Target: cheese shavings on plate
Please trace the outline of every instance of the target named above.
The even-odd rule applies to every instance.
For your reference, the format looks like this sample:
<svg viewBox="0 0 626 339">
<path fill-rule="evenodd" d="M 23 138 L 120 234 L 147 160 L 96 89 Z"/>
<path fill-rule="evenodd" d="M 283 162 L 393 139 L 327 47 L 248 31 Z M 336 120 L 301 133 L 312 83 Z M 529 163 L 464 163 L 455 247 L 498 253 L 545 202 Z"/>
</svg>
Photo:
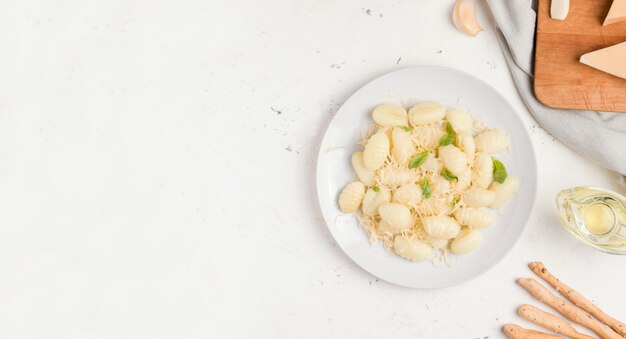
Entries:
<svg viewBox="0 0 626 339">
<path fill-rule="evenodd" d="M 372 113 L 374 125 L 360 143 L 364 149 L 353 154 L 351 161 L 357 180 L 346 185 L 338 197 L 339 208 L 346 213 L 357 212 L 360 225 L 368 234 L 371 241 L 379 241 L 404 259 L 416 262 L 442 258 L 449 251 L 459 255 L 471 252 L 482 243 L 481 229 L 491 226 L 495 217 L 490 208 L 497 209 L 519 189 L 519 179 L 508 175 L 505 165 L 493 155 L 510 149 L 509 137 L 500 129 L 485 129 L 478 132 L 474 130 L 474 121 L 463 108 L 449 108 L 439 102 L 421 102 L 407 110 L 402 106 L 394 104 L 385 104 L 377 106 Z"/>
</svg>

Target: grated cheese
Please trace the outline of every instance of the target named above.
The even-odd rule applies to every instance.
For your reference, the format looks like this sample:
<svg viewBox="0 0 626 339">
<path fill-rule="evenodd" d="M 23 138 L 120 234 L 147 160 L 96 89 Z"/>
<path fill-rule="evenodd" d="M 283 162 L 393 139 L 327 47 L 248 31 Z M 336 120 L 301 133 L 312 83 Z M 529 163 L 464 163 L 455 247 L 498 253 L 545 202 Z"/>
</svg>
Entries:
<svg viewBox="0 0 626 339">
<path fill-rule="evenodd" d="M 405 230 L 398 234 L 409 239 L 418 239 L 433 248 L 434 254 L 431 261 L 451 266 L 449 245 L 453 239 L 438 239 L 431 236 L 425 231 L 420 220 L 425 217 L 434 216 L 450 216 L 454 218 L 454 212 L 467 206 L 463 193 L 476 186 L 477 176 L 474 166 L 476 155 L 470 157 L 467 161 L 466 167 L 469 172 L 466 176 L 454 178 L 447 177 L 449 181 L 440 174 L 444 168 L 442 162 L 436 157 L 441 139 L 446 133 L 445 119 L 436 123 L 416 126 L 401 126 L 409 135 L 410 139 L 415 147 L 415 155 L 425 151 L 431 152 L 425 161 L 415 168 L 409 168 L 405 158 L 403 165 L 398 161 L 390 150 L 389 155 L 381 167 L 375 171 L 374 183 L 378 190 L 387 190 L 393 194 L 400 187 L 406 184 L 419 184 L 423 179 L 428 179 L 431 192 L 430 198 L 416 199 L 417 203 L 412 203 L 409 207 L 413 221 L 413 225 L 409 230 Z M 363 228 L 372 244 L 382 244 L 388 251 L 393 249 L 395 235 L 384 230 L 381 226 L 381 219 L 379 215 L 368 216 L 359 211 L 357 217 L 361 228 Z M 393 127 L 382 127 L 373 123 L 362 136 L 358 144 L 365 145 L 371 136 L 380 132 L 386 133 L 389 138 Z M 472 114 L 471 118 L 474 131 L 484 131 L 487 127 Z M 454 144 L 461 148 L 464 146 L 456 140 Z M 459 183 L 459 179 L 463 179 L 463 184 Z M 472 131 L 463 130 L 468 134 Z"/>
</svg>

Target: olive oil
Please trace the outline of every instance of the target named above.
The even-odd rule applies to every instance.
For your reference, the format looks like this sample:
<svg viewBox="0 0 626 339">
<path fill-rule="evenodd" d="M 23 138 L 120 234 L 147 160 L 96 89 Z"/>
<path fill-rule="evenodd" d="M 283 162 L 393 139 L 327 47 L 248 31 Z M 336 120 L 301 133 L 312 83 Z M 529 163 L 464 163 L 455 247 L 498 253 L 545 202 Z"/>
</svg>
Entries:
<svg viewBox="0 0 626 339">
<path fill-rule="evenodd" d="M 601 251 L 614 254 L 626 254 L 626 198 L 614 192 L 594 187 L 577 187 L 561 191 L 557 196 L 556 201 L 562 222 L 568 231 L 584 242 Z"/>
</svg>

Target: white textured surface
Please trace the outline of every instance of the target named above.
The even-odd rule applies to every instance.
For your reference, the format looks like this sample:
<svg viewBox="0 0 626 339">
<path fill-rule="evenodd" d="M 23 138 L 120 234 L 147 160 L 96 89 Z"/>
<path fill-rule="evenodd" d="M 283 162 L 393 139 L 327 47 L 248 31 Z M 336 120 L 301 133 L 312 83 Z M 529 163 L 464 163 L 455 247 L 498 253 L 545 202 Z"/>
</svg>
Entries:
<svg viewBox="0 0 626 339">
<path fill-rule="evenodd" d="M 7 338 L 463 338 L 502 338 L 498 328 L 506 321 L 518 321 L 514 309 L 531 298 L 512 282 L 516 276 L 530 276 L 525 264 L 532 259 L 543 259 L 549 268 L 615 316 L 624 319 L 623 284 L 626 279 L 626 259 L 599 253 L 575 241 L 558 224 L 552 198 L 561 188 L 590 184 L 618 190 L 617 177 L 580 157 L 551 138 L 526 115 L 524 119 L 539 156 L 539 195 L 529 226 L 514 250 L 493 270 L 465 285 L 437 291 L 410 290 L 377 281 L 357 267 L 333 244 L 316 204 L 313 179 L 318 143 L 329 120 L 344 99 L 365 82 L 388 71 L 414 65 L 446 65 L 474 74 L 496 87 L 519 111 L 524 111 L 483 10 L 479 18 L 486 30 L 474 39 L 459 34 L 450 22 L 451 1 L 239 1 L 6 1 L 0 8 L 0 274 L 0 337 Z"/>
</svg>

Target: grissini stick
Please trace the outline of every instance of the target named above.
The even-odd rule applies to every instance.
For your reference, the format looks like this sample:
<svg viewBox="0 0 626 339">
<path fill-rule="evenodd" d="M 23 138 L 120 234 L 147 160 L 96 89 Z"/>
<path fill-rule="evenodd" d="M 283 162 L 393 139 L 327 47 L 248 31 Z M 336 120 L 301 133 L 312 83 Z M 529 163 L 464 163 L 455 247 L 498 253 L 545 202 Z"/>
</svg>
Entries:
<svg viewBox="0 0 626 339">
<path fill-rule="evenodd" d="M 525 304 L 519 307 L 517 311 L 521 317 L 534 323 L 542 327 L 553 331 L 559 334 L 576 339 L 594 339 L 596 338 L 578 332 L 572 325 L 565 320 L 553 314 L 546 312 L 531 305 Z"/>
<path fill-rule="evenodd" d="M 587 328 L 594 332 L 604 339 L 624 339 L 623 337 L 612 330 L 609 326 L 602 323 L 594 318 L 583 310 L 551 293 L 549 290 L 532 278 L 518 278 L 517 283 L 528 291 L 533 297 L 556 310 L 565 316 L 566 318 Z"/>
<path fill-rule="evenodd" d="M 545 281 L 574 304 L 592 315 L 602 322 L 606 324 L 622 336 L 626 336 L 626 325 L 608 315 L 578 292 L 562 282 L 559 279 L 549 272 L 542 262 L 531 262 L 528 266 L 534 273 Z"/>
<path fill-rule="evenodd" d="M 523 328 L 515 324 L 505 324 L 502 329 L 505 334 L 506 334 L 508 338 L 513 339 L 563 339 L 563 337 Z"/>
</svg>

